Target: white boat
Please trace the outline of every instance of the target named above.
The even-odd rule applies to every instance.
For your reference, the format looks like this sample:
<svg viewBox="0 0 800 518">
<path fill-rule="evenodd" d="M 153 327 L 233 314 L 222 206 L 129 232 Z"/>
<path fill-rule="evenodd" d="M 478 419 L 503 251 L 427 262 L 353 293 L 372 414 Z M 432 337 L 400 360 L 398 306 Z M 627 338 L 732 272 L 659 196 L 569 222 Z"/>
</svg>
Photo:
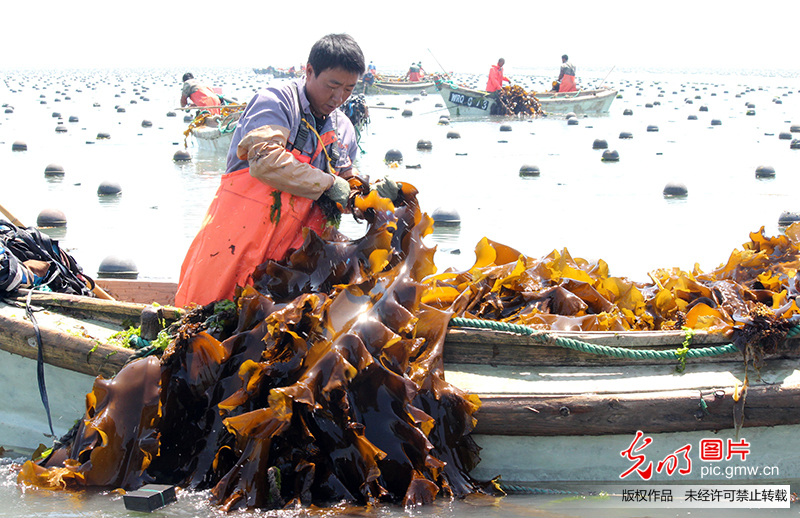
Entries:
<svg viewBox="0 0 800 518">
<path fill-rule="evenodd" d="M 794 476 L 800 469 L 800 339 L 790 338 L 780 352 L 772 355 L 757 377 L 751 366 L 746 400 L 735 401 L 744 382 L 745 371 L 740 354 L 723 335 L 697 332 L 691 342 L 697 357 L 688 357 L 685 373 L 676 373 L 674 352 L 686 339 L 683 331 L 639 332 L 541 332 L 530 335 L 466 327 L 472 324 L 460 318 L 446 334 L 444 352 L 446 382 L 480 397 L 482 404 L 472 436 L 481 448 L 481 460 L 471 475 L 484 480 L 500 475 L 505 483 L 593 481 L 640 482 L 646 478 L 633 467 L 646 471 L 651 464 L 649 481 L 671 482 L 749 480 Z M 124 318 L 136 320 L 147 304 L 113 302 L 62 294 L 36 294 L 32 302 L 48 309 L 36 314 L 43 337 L 46 386 L 56 437 L 66 433 L 84 412 L 84 395 L 91 390 L 95 375 L 112 376 L 135 352 L 105 343 Z M 37 385 L 34 331 L 21 309 L 0 302 L 0 386 L 4 389 L 0 443 L 5 448 L 31 449 L 52 442 Z M 138 301 L 153 299 L 168 303 L 176 285 L 130 281 L 102 281 L 110 294 Z M 708 460 L 701 457 L 704 445 L 720 445 L 730 459 Z M 597 351 L 607 346 L 635 352 L 621 358 Z M 564 341 L 590 345 L 591 352 L 563 347 Z M 166 306 L 164 316 L 170 321 L 180 316 L 180 311 Z M 742 428 L 735 432 L 735 413 L 743 411 Z M 652 350 L 664 354 L 668 360 L 653 358 Z M 704 351 L 714 352 L 718 356 L 703 356 Z"/>
<path fill-rule="evenodd" d="M 534 94 L 540 102 L 545 114 L 564 114 L 572 112 L 576 114 L 598 114 L 607 113 L 613 101 L 616 97 L 617 91 L 611 88 L 602 88 L 593 90 L 581 90 L 574 92 L 555 93 L 549 92 Z M 494 113 L 492 108 L 496 101 L 495 97 L 491 94 L 486 92 L 452 84 L 448 82 L 438 82 L 437 87 L 451 116 L 478 117 L 488 116 Z"/>
<path fill-rule="evenodd" d="M 222 114 L 214 116 L 201 114 L 190 122 L 185 134 L 187 136 L 191 135 L 194 139 L 198 149 L 201 153 L 226 155 L 230 147 L 233 133 L 237 126 L 240 117 L 244 109 L 244 105 L 222 105 L 209 107 L 222 109 Z"/>
<path fill-rule="evenodd" d="M 191 129 L 191 134 L 194 138 L 198 149 L 201 152 L 211 154 L 227 154 L 231 144 L 233 131 L 225 132 L 221 131 L 219 127 L 213 127 L 201 126 Z"/>
<path fill-rule="evenodd" d="M 384 80 L 376 80 L 371 83 L 367 83 L 363 79 L 359 81 L 354 91 L 358 93 L 363 93 L 366 95 L 391 94 L 407 94 L 411 95 L 418 94 L 433 94 L 437 92 L 436 84 L 434 80 L 429 80 L 414 82 L 400 78 L 392 79 L 387 78 Z"/>
</svg>

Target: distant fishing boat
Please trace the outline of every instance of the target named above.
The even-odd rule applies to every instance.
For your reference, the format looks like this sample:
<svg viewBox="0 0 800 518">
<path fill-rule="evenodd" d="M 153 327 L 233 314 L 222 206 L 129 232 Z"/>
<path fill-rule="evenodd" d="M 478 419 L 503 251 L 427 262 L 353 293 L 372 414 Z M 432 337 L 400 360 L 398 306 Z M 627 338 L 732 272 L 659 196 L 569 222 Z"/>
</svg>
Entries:
<svg viewBox="0 0 800 518">
<path fill-rule="evenodd" d="M 577 114 L 600 114 L 607 113 L 617 94 L 617 90 L 610 88 L 602 88 L 591 90 L 581 90 L 574 92 L 547 92 L 535 94 L 545 114 L 563 114 L 573 112 Z M 451 116 L 455 117 L 462 116 L 476 117 L 488 116 L 494 113 L 492 109 L 497 99 L 491 94 L 486 92 L 452 84 L 448 82 L 438 82 L 437 87 Z"/>
<path fill-rule="evenodd" d="M 226 105 L 214 106 L 209 108 L 221 108 L 222 114 L 218 116 L 211 116 L 202 112 L 189 123 L 188 129 L 184 133 L 185 137 L 192 136 L 195 140 L 199 151 L 214 154 L 226 154 L 230 147 L 233 133 L 238 125 L 238 121 L 246 105 Z M 194 107 L 188 109 L 198 109 Z"/>
<path fill-rule="evenodd" d="M 746 451 L 762 465 L 777 466 L 786 477 L 800 469 L 800 338 L 788 338 L 778 352 L 767 357 L 758 377 L 751 367 L 749 385 L 744 393 L 745 370 L 740 352 L 721 334 L 698 332 L 692 335 L 684 373 L 675 372 L 681 346 L 688 340 L 685 331 L 603 332 L 529 331 L 499 323 L 458 318 L 452 321 L 444 344 L 445 380 L 482 399 L 473 437 L 481 448 L 481 461 L 471 474 L 481 480 L 501 475 L 505 483 L 526 482 L 642 480 L 642 474 L 632 469 L 638 456 L 653 462 L 651 479 L 680 481 L 726 479 L 726 472 L 741 466 Z M 84 412 L 84 395 L 91 390 L 95 375 L 111 376 L 138 352 L 109 344 L 108 337 L 122 329 L 122 321 L 138 321 L 149 300 L 170 304 L 176 284 L 104 279 L 100 284 L 110 294 L 130 301 L 123 303 L 65 294 L 35 293 L 31 302 L 46 309 L 35 314 L 42 334 L 46 383 L 56 436 L 65 433 Z M 35 331 L 20 308 L 0 302 L 0 353 L 4 366 L 0 374 L 5 396 L 1 405 L 0 446 L 32 449 L 51 440 L 43 434 L 48 428 L 36 381 Z M 734 454 L 726 460 L 705 462 L 698 456 L 707 443 Z M 162 316 L 168 323 L 182 316 L 183 310 L 162 306 Z M 24 292 L 14 300 L 25 301 Z"/>
<path fill-rule="evenodd" d="M 367 82 L 362 78 L 357 84 L 354 92 L 368 95 L 391 94 L 428 94 L 432 94 L 437 92 L 434 79 L 414 82 L 406 80 L 400 76 L 380 76 L 372 82 Z"/>
</svg>

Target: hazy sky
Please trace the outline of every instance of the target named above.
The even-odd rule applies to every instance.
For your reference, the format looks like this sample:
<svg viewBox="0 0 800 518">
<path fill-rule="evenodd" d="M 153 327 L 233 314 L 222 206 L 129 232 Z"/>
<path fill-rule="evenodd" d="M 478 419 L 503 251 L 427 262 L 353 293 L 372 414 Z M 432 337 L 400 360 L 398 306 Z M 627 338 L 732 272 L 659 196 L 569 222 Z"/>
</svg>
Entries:
<svg viewBox="0 0 800 518">
<path fill-rule="evenodd" d="M 344 31 L 354 36 L 370 59 L 380 68 L 401 68 L 420 59 L 429 73 L 439 68 L 428 48 L 448 71 L 462 72 L 485 71 L 501 56 L 506 59 L 506 73 L 513 73 L 515 68 L 551 67 L 556 71 L 562 54 L 567 52 L 578 69 L 657 67 L 800 69 L 800 61 L 792 57 L 796 42 L 800 1 L 748 2 L 705 0 L 670 0 L 662 2 L 625 0 L 493 2 L 453 1 L 409 2 L 383 2 L 389 7 L 374 7 L 379 2 L 337 2 L 313 0 L 278 1 L 264 0 L 203 1 L 141 0 L 130 2 L 63 0 L 41 0 L 34 2 L 12 1 L 3 4 L 3 46 L 2 69 L 33 68 L 175 67 L 181 69 L 204 67 L 287 67 L 304 63 L 311 45 L 323 34 Z"/>
</svg>

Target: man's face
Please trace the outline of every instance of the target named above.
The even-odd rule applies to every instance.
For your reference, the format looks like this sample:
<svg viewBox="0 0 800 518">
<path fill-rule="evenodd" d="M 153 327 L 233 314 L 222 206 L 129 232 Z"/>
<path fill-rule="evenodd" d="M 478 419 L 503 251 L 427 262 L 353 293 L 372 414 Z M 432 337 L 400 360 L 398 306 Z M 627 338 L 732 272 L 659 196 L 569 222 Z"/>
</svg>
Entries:
<svg viewBox="0 0 800 518">
<path fill-rule="evenodd" d="M 329 68 L 318 74 L 313 69 L 310 63 L 307 67 L 306 91 L 314 114 L 318 115 L 327 116 L 347 100 L 355 87 L 360 74 L 349 72 L 341 68 Z"/>
</svg>

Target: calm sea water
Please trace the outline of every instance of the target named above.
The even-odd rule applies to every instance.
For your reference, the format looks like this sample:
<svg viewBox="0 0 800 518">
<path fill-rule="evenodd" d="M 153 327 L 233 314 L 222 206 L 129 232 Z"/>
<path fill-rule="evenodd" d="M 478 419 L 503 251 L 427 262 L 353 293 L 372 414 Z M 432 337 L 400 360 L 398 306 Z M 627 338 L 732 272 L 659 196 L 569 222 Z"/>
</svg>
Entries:
<svg viewBox="0 0 800 518">
<path fill-rule="evenodd" d="M 608 115 L 581 117 L 578 125 L 568 125 L 563 115 L 534 120 L 452 119 L 450 126 L 439 125 L 439 95 L 369 96 L 371 121 L 361 140 L 357 167 L 374 180 L 385 175 L 416 185 L 423 210 L 432 213 L 440 207 L 460 213 L 460 227 L 438 229 L 427 239 L 439 248 L 435 258 L 438 268 L 471 266 L 475 244 L 485 235 L 535 258 L 565 247 L 575 256 L 607 261 L 613 274 L 647 282 L 647 271 L 664 267 L 713 269 L 763 225 L 770 236 L 779 233 L 777 222 L 782 211 L 800 211 L 800 153 L 778 136 L 800 121 L 800 79 L 790 77 L 639 73 L 612 73 L 605 83 L 621 90 Z M 13 113 L 0 114 L 0 204 L 30 226 L 44 208 L 63 210 L 69 222 L 61 243 L 92 276 L 103 259 L 112 255 L 135 261 L 142 279 L 177 280 L 181 262 L 224 172 L 224 157 L 201 153 L 189 139 L 192 162 L 176 163 L 171 158 L 184 144 L 183 112 L 177 111 L 182 70 L 5 72 L 0 87 L 0 103 L 13 106 Z M 638 516 L 690 516 L 686 510 L 619 510 L 600 499 L 562 495 L 515 496 L 499 500 L 474 499 L 412 510 L 383 508 L 363 513 L 372 516 Z M 0 516 L 126 516 L 120 496 L 106 493 L 54 494 L 17 488 L 8 466 L 1 466 Z M 242 69 L 193 71 L 198 78 L 223 89 L 226 95 L 244 102 L 271 79 Z M 214 513 L 203 494 L 186 494 L 159 516 L 206 516 Z M 668 182 L 684 182 L 690 194 L 684 199 L 666 200 L 661 193 Z M 522 75 L 511 78 L 529 89 L 544 90 L 551 77 Z M 621 156 L 618 163 L 601 162 L 602 150 L 593 149 L 594 139 L 603 139 Z M 108 180 L 122 186 L 121 196 L 98 197 L 97 187 Z M 382 159 L 389 149 L 399 149 L 405 158 L 401 167 L 388 168 Z M 341 231 L 358 238 L 366 229 L 344 217 Z M 775 167 L 776 178 L 760 181 L 754 174 L 759 164 Z M 539 165 L 541 176 L 522 179 L 518 171 L 523 164 Z M 54 163 L 65 167 L 64 178 L 46 179 L 44 169 Z M 794 490 L 800 488 L 799 474 L 784 474 Z M 417 151 L 420 138 L 432 141 L 432 151 Z M 485 78 L 464 75 L 459 78 L 481 87 Z M 753 511 L 723 510 L 729 516 L 754 516 Z M 690 510 L 692 516 L 717 516 L 719 511 Z M 12 152 L 14 141 L 25 141 L 28 151 Z M 585 485 L 566 489 L 586 492 L 606 490 Z M 446 139 L 449 130 L 459 131 L 461 139 Z M 598 83 L 606 73 L 599 73 L 584 84 Z M 623 130 L 634 134 L 630 141 L 618 138 Z M 110 140 L 96 140 L 99 132 L 110 133 Z M 511 124 L 511 132 L 500 132 L 500 124 Z M 798 514 L 795 507 L 775 515 Z M 754 105 L 755 115 L 747 115 L 748 102 Z M 412 117 L 400 116 L 403 109 L 412 109 Z M 68 131 L 55 132 L 60 122 Z"/>
</svg>

